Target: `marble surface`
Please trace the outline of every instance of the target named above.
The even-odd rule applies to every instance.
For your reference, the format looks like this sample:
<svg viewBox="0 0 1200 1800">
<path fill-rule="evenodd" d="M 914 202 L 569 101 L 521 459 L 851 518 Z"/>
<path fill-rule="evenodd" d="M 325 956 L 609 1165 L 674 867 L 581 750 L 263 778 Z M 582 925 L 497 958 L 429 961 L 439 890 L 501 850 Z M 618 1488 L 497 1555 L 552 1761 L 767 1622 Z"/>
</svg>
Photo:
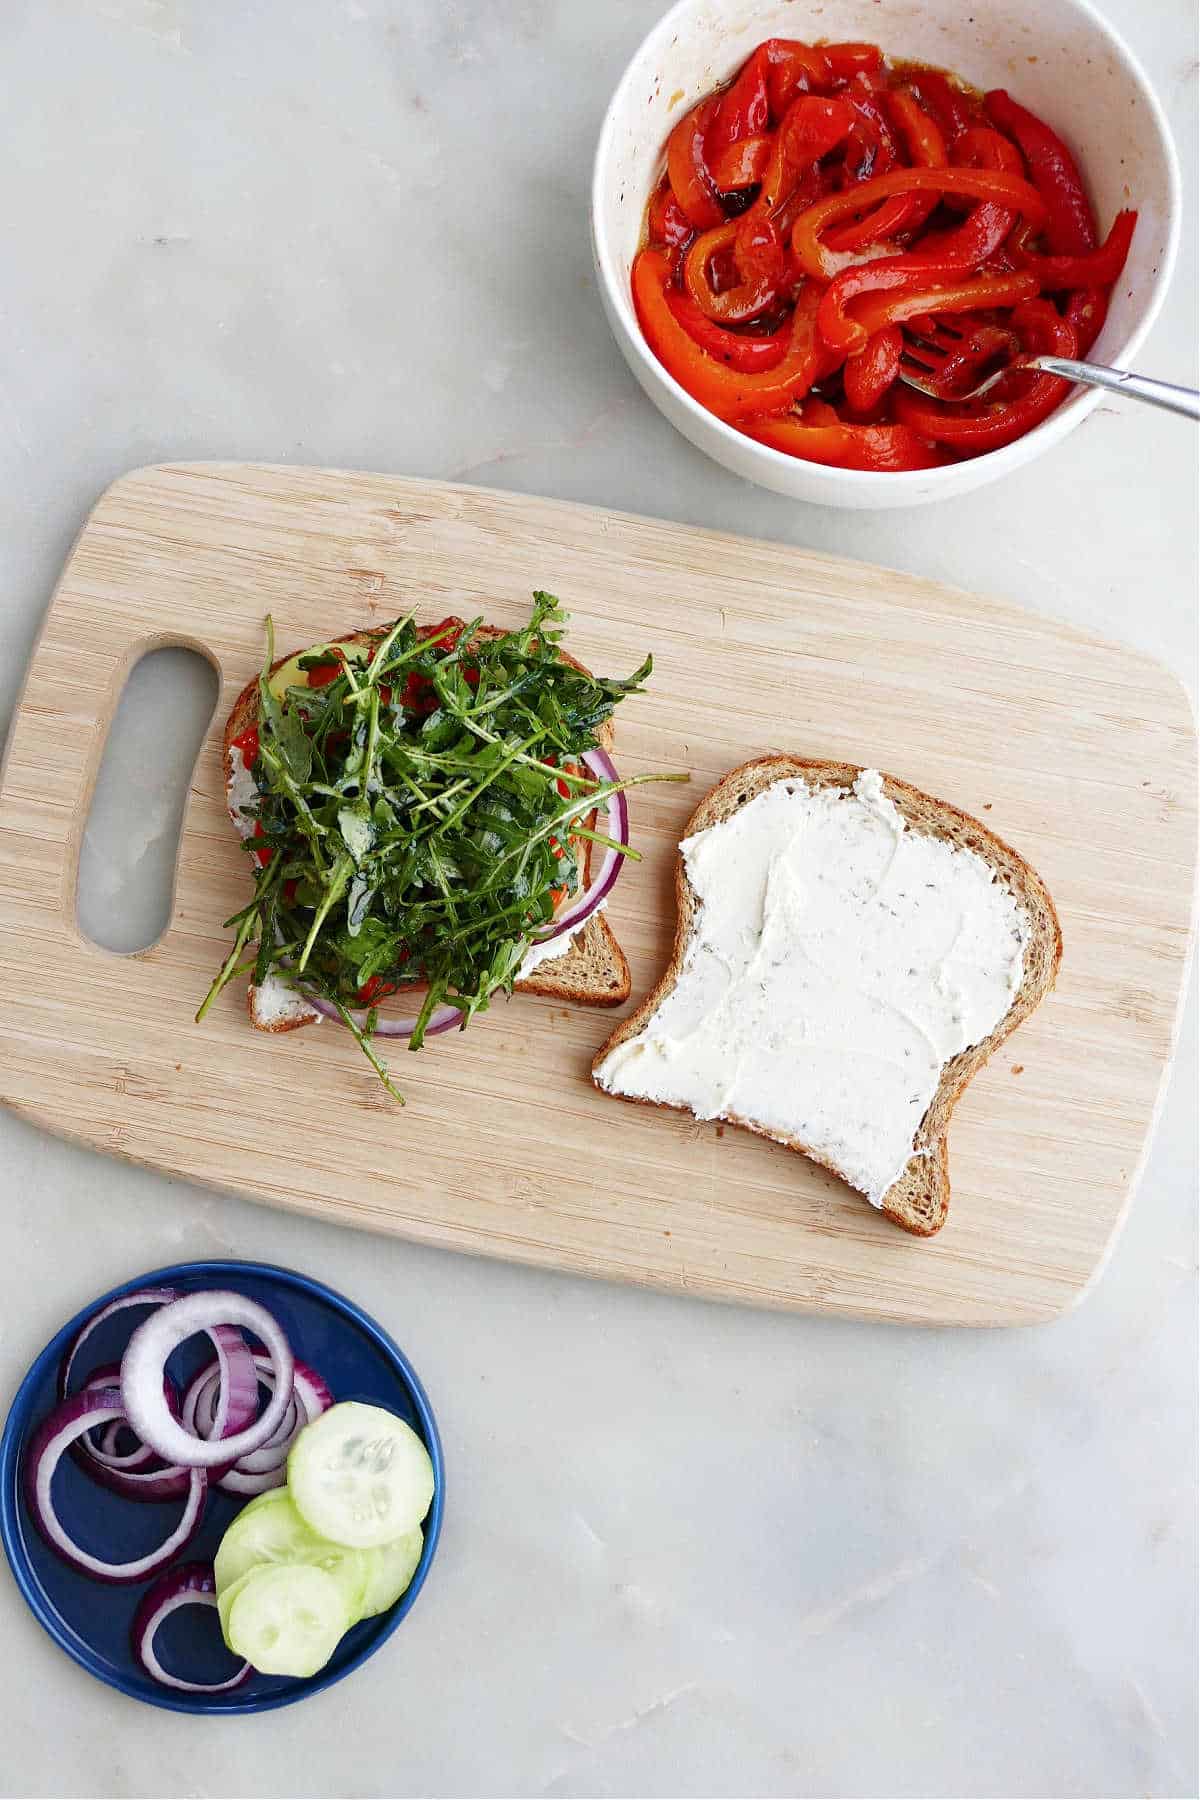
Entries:
<svg viewBox="0 0 1200 1800">
<path fill-rule="evenodd" d="M 350 1681 L 286 1714 L 216 1723 L 152 1712 L 100 1688 L 55 1651 L 0 1574 L 0 1790 L 6 1795 L 1194 1795 L 1196 1791 L 1196 1017 L 1193 1002 L 1137 1204 L 1103 1281 L 1077 1314 L 1028 1333 L 923 1332 L 762 1315 L 454 1258 L 284 1217 L 76 1151 L 0 1113 L 0 1406 L 60 1319 L 108 1284 L 170 1259 L 231 1254 L 273 1258 L 319 1274 L 375 1312 L 411 1351 L 439 1410 L 451 1479 L 446 1531 L 432 1581 L 397 1640 Z M 635 389 L 605 328 L 590 272 L 586 201 L 592 144 L 608 92 L 661 0 L 8 0 L 0 12 L 5 95 L 0 363 L 0 718 L 6 718 L 47 597 L 85 509 L 129 466 L 169 458 L 265 458 L 436 475 L 597 502 L 839 551 L 998 593 L 1137 643 L 1196 685 L 1195 434 L 1180 421 L 1105 405 L 1064 446 L 999 488 L 908 516 L 811 510 L 739 484 L 682 442 Z M 1185 0 L 1106 0 L 1148 67 L 1172 119 L 1186 172 L 1195 167 L 1194 10 Z M 101 809 L 91 847 L 98 920 L 122 915 L 131 879 L 169 854 L 170 806 L 159 784 L 151 828 L 130 840 Z M 1172 296 L 1142 359 L 1148 372 L 1194 381 L 1195 230 L 1188 228 Z"/>
</svg>

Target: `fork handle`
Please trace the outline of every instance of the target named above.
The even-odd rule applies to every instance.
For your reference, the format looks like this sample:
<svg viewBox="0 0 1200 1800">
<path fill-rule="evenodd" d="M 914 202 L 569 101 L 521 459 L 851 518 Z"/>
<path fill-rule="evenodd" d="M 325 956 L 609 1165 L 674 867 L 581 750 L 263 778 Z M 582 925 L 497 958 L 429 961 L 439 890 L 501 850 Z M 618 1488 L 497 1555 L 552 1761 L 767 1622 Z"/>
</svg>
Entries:
<svg viewBox="0 0 1200 1800">
<path fill-rule="evenodd" d="M 1040 355 L 1029 359 L 1029 365 L 1062 376 L 1071 381 L 1120 393 L 1200 422 L 1200 391 L 1141 376 L 1133 372 L 1050 355 Z"/>
</svg>

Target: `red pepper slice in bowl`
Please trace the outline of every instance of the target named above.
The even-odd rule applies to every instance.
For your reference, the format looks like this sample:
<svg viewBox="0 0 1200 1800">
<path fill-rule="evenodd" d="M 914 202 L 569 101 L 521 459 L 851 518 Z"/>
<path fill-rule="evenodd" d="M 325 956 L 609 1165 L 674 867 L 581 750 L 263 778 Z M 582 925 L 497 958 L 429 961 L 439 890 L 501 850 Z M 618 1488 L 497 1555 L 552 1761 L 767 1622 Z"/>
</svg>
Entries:
<svg viewBox="0 0 1200 1800">
<path fill-rule="evenodd" d="M 916 433 L 956 451 L 975 454 L 1011 443 L 1048 417 L 1069 394 L 1071 383 L 1056 375 L 1040 372 L 1016 373 L 1007 379 L 1012 394 L 993 401 L 991 394 L 983 401 L 956 406 L 943 404 L 906 387 L 898 390 L 893 403 L 898 418 Z M 1045 299 L 1033 299 L 1015 308 L 1012 323 L 1026 352 L 1073 357 L 1077 354 L 1076 334 L 1070 323 Z"/>
</svg>

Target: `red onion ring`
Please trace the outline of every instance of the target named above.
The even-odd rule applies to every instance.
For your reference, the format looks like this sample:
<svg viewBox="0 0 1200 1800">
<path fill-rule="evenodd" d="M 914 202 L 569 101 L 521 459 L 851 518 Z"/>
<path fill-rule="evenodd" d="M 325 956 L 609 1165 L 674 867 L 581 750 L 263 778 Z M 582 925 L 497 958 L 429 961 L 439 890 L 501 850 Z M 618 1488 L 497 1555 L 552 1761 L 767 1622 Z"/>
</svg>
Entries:
<svg viewBox="0 0 1200 1800">
<path fill-rule="evenodd" d="M 160 1306 L 180 1298 L 178 1290 L 168 1287 L 140 1290 L 118 1297 L 88 1317 L 80 1327 L 64 1354 L 59 1374 L 59 1399 L 66 1399 L 75 1360 L 86 1341 L 101 1324 L 120 1311 L 133 1307 Z"/>
<path fill-rule="evenodd" d="M 461 1025 L 464 1016 L 458 1007 L 443 1005 L 434 1009 L 426 1026 L 425 1037 L 435 1036 Z M 373 1035 L 380 1037 L 411 1037 L 418 1021 L 417 1016 L 403 1018 L 377 1017 Z M 336 1007 L 322 997 L 305 991 L 304 1000 L 325 1017 L 344 1025 L 344 1020 Z M 365 1031 L 369 1011 L 360 1009 L 347 1009 L 349 1016 L 360 1031 Z"/>
<path fill-rule="evenodd" d="M 223 1490 L 244 1495 L 254 1495 L 285 1484 L 287 1457 L 294 1439 L 304 1427 L 334 1403 L 332 1393 L 319 1373 L 300 1362 L 294 1363 L 293 1390 L 284 1419 L 269 1439 L 214 1479 Z M 219 1372 L 216 1362 L 199 1371 L 184 1396 L 182 1416 L 185 1428 L 207 1439 L 211 1434 Z M 257 1351 L 253 1355 L 259 1383 L 273 1390 L 274 1377 L 269 1357 Z"/>
<path fill-rule="evenodd" d="M 119 1564 L 109 1563 L 77 1546 L 63 1527 L 53 1506 L 52 1480 L 63 1453 L 89 1431 L 112 1420 L 126 1421 L 127 1414 L 120 1389 L 108 1388 L 77 1394 L 60 1403 L 35 1432 L 26 1451 L 24 1474 L 26 1503 L 38 1529 L 53 1550 L 79 1571 L 111 1584 L 139 1583 L 160 1572 L 190 1540 L 201 1522 L 209 1486 L 204 1470 L 196 1467 L 187 1472 L 187 1497 L 183 1513 L 173 1532 L 156 1548 L 137 1559 Z"/>
<path fill-rule="evenodd" d="M 123 1419 L 109 1422 L 102 1430 L 98 1442 L 95 1432 L 90 1432 L 75 1445 L 72 1452 L 88 1473 L 95 1473 L 87 1467 L 90 1460 L 111 1471 L 129 1473 L 156 1463 L 155 1451 L 135 1438 L 134 1449 L 120 1453 L 116 1448 L 121 1432 L 131 1430 Z M 91 1372 L 81 1388 L 81 1392 L 120 1387 L 120 1369 L 117 1363 L 101 1365 Z M 164 1371 L 164 1393 L 169 1408 L 178 1417 L 179 1397 L 173 1380 Z M 186 1481 L 179 1491 L 185 1491 Z"/>
<path fill-rule="evenodd" d="M 293 1387 L 293 1359 L 290 1347 L 274 1316 L 252 1300 L 234 1291 L 203 1290 L 166 1304 L 136 1328 L 127 1345 L 121 1364 L 121 1387 L 127 1414 L 137 1434 L 167 1461 L 185 1468 L 225 1469 L 270 1438 L 285 1413 Z M 167 1360 L 177 1345 L 201 1331 L 211 1336 L 224 1363 L 230 1395 L 223 1398 L 222 1425 L 230 1427 L 248 1404 L 251 1419 L 258 1403 L 258 1381 L 253 1356 L 236 1333 L 226 1328 L 241 1326 L 263 1342 L 275 1379 L 275 1390 L 262 1413 L 253 1423 L 226 1430 L 224 1436 L 206 1439 L 186 1430 L 170 1413 L 161 1391 L 161 1376 Z"/>
<path fill-rule="evenodd" d="M 198 1376 L 185 1397 L 183 1419 L 185 1428 L 206 1439 L 213 1437 L 216 1411 L 219 1403 L 219 1371 L 214 1363 Z M 247 1472 L 276 1467 L 286 1458 L 286 1448 L 304 1422 L 294 1391 L 280 1424 L 263 1445 L 240 1460 L 237 1466 Z M 274 1391 L 274 1379 L 269 1369 L 259 1372 L 259 1381 L 270 1393 Z"/>
<path fill-rule="evenodd" d="M 257 1418 L 259 1398 L 258 1382 L 253 1355 L 238 1330 L 228 1323 L 204 1328 L 214 1347 L 220 1375 L 220 1389 L 210 1437 L 215 1440 L 227 1440 L 244 1431 Z"/>
<path fill-rule="evenodd" d="M 593 914 L 610 893 L 623 867 L 629 840 L 629 820 L 626 793 L 622 790 L 609 795 L 602 805 L 609 823 L 608 836 L 616 840 L 621 848 L 605 847 L 597 870 L 583 894 L 557 913 L 551 926 L 532 940 L 537 944 L 547 943 L 567 932 L 575 931 Z M 581 760 L 599 780 L 608 782 L 620 780 L 618 772 L 605 751 L 597 749 L 583 754 Z"/>
<path fill-rule="evenodd" d="M 228 1691 L 244 1682 L 251 1673 L 251 1665 L 245 1661 L 233 1675 L 221 1682 L 199 1683 L 174 1675 L 163 1667 L 157 1655 L 154 1642 L 158 1629 L 171 1614 L 185 1606 L 200 1605 L 217 1610 L 216 1584 L 211 1563 L 184 1563 L 165 1574 L 142 1598 L 134 1616 L 131 1632 L 133 1654 L 146 1673 L 161 1684 L 182 1692 L 212 1694 Z"/>
<path fill-rule="evenodd" d="M 255 1497 L 269 1490 L 286 1486 L 286 1457 L 283 1462 L 272 1468 L 256 1473 L 244 1473 L 239 1465 L 224 1474 L 217 1485 L 225 1492 L 236 1494 L 247 1498 Z"/>
</svg>

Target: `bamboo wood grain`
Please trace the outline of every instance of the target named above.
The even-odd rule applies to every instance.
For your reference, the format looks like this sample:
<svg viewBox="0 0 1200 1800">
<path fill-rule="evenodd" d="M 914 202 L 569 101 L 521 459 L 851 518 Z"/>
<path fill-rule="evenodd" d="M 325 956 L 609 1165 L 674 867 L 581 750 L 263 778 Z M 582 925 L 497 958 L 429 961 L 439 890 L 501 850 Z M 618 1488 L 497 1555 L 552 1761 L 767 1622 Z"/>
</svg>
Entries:
<svg viewBox="0 0 1200 1800">
<path fill-rule="evenodd" d="M 235 465 L 140 469 L 105 493 L 78 540 L 48 612 L 14 721 L 0 791 L 0 1099 L 47 1129 L 122 1157 L 279 1205 L 439 1245 L 719 1298 L 925 1323 L 1016 1324 L 1050 1318 L 1075 1302 L 1102 1265 L 1135 1185 L 1171 1051 L 1189 943 L 1196 833 L 1194 726 L 1180 686 L 1153 661 L 1071 627 L 901 574 L 796 550 L 552 501 L 375 475 Z M 1062 918 L 1066 952 L 1057 990 L 968 1090 L 952 1124 L 950 1221 L 934 1241 L 908 1239 L 831 1176 L 749 1135 L 607 1100 L 587 1082 L 589 1058 L 611 1028 L 611 1016 L 520 996 L 418 1056 L 390 1053 L 408 1107 L 394 1110 L 349 1039 L 329 1026 L 272 1039 L 250 1031 L 241 992 L 227 991 L 202 1028 L 190 1022 L 224 947 L 219 922 L 244 899 L 247 876 L 224 813 L 218 743 L 226 709 L 261 659 L 263 614 L 271 610 L 284 649 L 407 611 L 518 621 L 535 586 L 555 590 L 573 614 L 570 645 L 596 671 L 624 673 L 654 649 L 652 693 L 623 706 L 617 730 L 621 768 L 690 768 L 692 786 L 636 789 L 630 810 L 644 864 L 627 868 L 610 911 L 640 994 L 656 979 L 672 939 L 671 874 L 678 831 L 707 787 L 732 765 L 773 749 L 877 765 L 974 813 L 1025 854 L 1048 882 Z M 122 958 L 87 942 L 75 921 L 78 852 L 105 735 L 129 670 L 149 648 L 188 644 L 214 661 L 223 691 L 192 780 L 168 932 L 148 951 Z"/>
</svg>

